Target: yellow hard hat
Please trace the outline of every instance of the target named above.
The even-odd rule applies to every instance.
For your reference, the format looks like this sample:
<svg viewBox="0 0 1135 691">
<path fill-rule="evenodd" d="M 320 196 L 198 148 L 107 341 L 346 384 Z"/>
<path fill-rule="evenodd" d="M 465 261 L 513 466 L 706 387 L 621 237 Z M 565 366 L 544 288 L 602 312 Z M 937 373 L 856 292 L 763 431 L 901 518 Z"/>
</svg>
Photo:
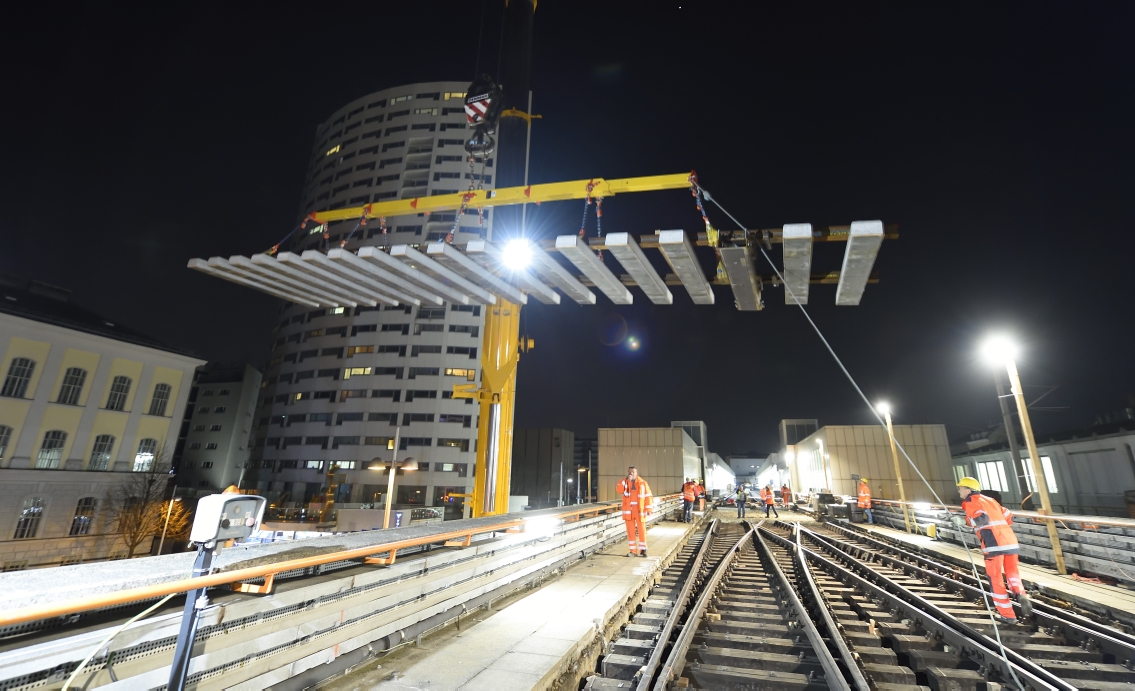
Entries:
<svg viewBox="0 0 1135 691">
<path fill-rule="evenodd" d="M 868 480 L 865 478 L 860 478 L 860 482 L 863 483 L 868 483 Z"/>
<path fill-rule="evenodd" d="M 977 491 L 981 490 L 980 482 L 975 478 L 967 476 L 960 479 L 957 483 L 957 487 L 965 487 Z"/>
</svg>

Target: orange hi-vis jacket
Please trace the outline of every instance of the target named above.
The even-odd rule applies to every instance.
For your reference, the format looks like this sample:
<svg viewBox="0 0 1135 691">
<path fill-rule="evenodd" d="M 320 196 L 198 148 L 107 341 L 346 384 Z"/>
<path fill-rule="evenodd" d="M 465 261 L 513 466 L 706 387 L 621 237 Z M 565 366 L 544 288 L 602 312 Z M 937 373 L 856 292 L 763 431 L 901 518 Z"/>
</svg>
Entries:
<svg viewBox="0 0 1135 691">
<path fill-rule="evenodd" d="M 616 489 L 621 496 L 623 520 L 634 520 L 633 512 L 638 512 L 639 516 L 644 516 L 651 512 L 652 494 L 648 484 L 643 478 L 639 477 L 634 481 L 629 483 L 625 477 L 618 482 Z"/>
<path fill-rule="evenodd" d="M 682 496 L 685 501 L 693 502 L 696 498 L 696 491 L 697 485 L 693 482 L 686 482 L 682 488 Z"/>
<path fill-rule="evenodd" d="M 774 493 L 772 489 L 767 487 L 761 489 L 761 497 L 765 504 L 769 504 L 770 505 L 775 504 L 775 497 Z"/>
<path fill-rule="evenodd" d="M 860 483 L 859 486 L 857 500 L 857 506 L 860 508 L 872 508 L 872 503 L 870 489 L 866 483 Z"/>
<path fill-rule="evenodd" d="M 782 498 L 785 504 L 791 503 L 791 492 L 790 488 L 786 486 L 782 486 L 781 490 Z"/>
<path fill-rule="evenodd" d="M 1019 546 L 1016 536 L 1009 525 L 1012 514 L 1004 509 L 997 501 L 975 491 L 968 495 L 961 503 L 966 514 L 969 525 L 973 526 L 981 541 L 983 554 L 988 558 L 1009 554 L 1019 554 Z"/>
</svg>

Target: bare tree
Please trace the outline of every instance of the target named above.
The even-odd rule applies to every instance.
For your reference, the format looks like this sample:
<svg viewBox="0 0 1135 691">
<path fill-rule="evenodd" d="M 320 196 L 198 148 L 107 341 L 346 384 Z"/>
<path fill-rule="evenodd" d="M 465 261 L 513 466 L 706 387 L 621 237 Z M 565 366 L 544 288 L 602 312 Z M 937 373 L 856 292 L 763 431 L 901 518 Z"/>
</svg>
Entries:
<svg viewBox="0 0 1135 691">
<path fill-rule="evenodd" d="M 139 457 L 135 460 L 133 469 L 122 482 L 111 491 L 109 504 L 110 532 L 119 534 L 128 550 L 128 557 L 132 558 L 139 547 L 147 540 L 161 534 L 169 511 L 169 524 L 166 534 L 167 539 L 176 539 L 188 533 L 189 523 L 189 513 L 181 504 L 175 502 L 172 508 L 168 506 L 165 496 L 170 479 L 171 460 L 167 449 L 163 443 L 150 458 Z"/>
</svg>

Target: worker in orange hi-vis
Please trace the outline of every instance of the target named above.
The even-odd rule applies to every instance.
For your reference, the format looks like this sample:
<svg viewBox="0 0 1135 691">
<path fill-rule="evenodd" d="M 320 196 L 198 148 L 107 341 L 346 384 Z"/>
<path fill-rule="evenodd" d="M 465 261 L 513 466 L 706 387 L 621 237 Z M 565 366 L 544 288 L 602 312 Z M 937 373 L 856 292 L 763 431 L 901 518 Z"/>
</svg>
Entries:
<svg viewBox="0 0 1135 691">
<path fill-rule="evenodd" d="M 620 480 L 616 488 L 617 492 L 622 498 L 622 512 L 627 531 L 629 552 L 628 556 L 647 556 L 647 550 L 645 518 L 652 510 L 652 493 L 646 481 L 638 476 L 636 467 L 632 466 L 628 468 L 627 476 Z"/>
<path fill-rule="evenodd" d="M 761 491 L 761 498 L 765 505 L 765 513 L 766 517 L 768 519 L 770 508 L 775 517 L 780 518 L 775 506 L 775 494 L 773 490 L 771 482 L 769 482 Z"/>
<path fill-rule="evenodd" d="M 1019 543 L 1010 525 L 1011 515 L 996 500 L 981 493 L 979 481 L 972 477 L 963 477 L 958 482 L 958 490 L 968 525 L 972 527 L 980 538 L 986 571 L 990 581 L 993 601 L 997 609 L 999 622 L 1010 624 L 1017 624 L 1017 618 L 1003 579 L 1007 579 L 1009 588 L 1018 597 L 1024 616 L 1029 616 L 1032 611 L 1031 603 L 1024 589 L 1018 570 Z M 959 516 L 951 516 L 956 528 L 961 529 L 963 519 Z"/>
<path fill-rule="evenodd" d="M 859 482 L 857 500 L 857 507 L 863 510 L 868 524 L 873 524 L 872 503 L 872 498 L 867 479 L 861 478 Z"/>
<path fill-rule="evenodd" d="M 782 499 L 784 504 L 786 508 L 792 503 L 792 493 L 790 489 L 787 484 L 783 484 L 781 490 Z"/>
<path fill-rule="evenodd" d="M 687 478 L 682 488 L 683 508 L 683 520 L 688 523 L 692 521 L 692 510 L 696 500 L 697 490 L 697 485 L 692 478 Z"/>
<path fill-rule="evenodd" d="M 704 512 L 705 508 L 706 490 L 703 482 L 699 480 L 697 484 L 697 494 L 699 505 L 699 509 L 697 510 Z"/>
</svg>

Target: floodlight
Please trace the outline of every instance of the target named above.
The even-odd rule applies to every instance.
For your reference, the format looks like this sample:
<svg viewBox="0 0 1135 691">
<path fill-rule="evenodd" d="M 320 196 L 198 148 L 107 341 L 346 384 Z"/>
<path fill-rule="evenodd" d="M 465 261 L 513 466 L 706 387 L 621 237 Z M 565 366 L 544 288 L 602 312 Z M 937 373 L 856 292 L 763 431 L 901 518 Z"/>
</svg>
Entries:
<svg viewBox="0 0 1135 691">
<path fill-rule="evenodd" d="M 878 413 L 885 415 L 889 415 L 891 411 L 889 403 L 883 402 L 878 402 L 875 407 Z"/>
<path fill-rule="evenodd" d="M 532 262 L 532 251 L 529 242 L 523 238 L 517 238 L 508 242 L 503 249 L 501 257 L 503 264 L 508 268 L 514 271 L 521 271 L 527 268 Z"/>
<path fill-rule="evenodd" d="M 1011 340 L 1004 336 L 999 335 L 988 338 L 981 346 L 981 351 L 984 358 L 991 364 L 1003 365 L 1015 359 L 1017 354 L 1017 347 Z"/>
</svg>

